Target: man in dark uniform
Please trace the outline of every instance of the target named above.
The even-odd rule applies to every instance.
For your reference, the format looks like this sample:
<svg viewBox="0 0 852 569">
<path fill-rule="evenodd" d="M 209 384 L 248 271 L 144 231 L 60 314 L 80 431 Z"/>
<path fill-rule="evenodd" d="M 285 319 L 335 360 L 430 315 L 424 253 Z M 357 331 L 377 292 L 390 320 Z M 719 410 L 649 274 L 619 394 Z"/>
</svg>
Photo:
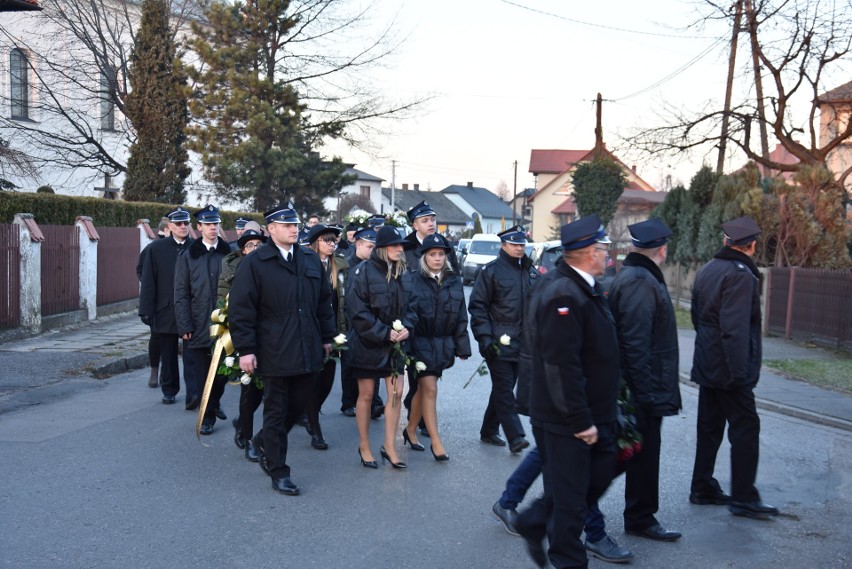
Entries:
<svg viewBox="0 0 852 569">
<path fill-rule="evenodd" d="M 530 418 L 542 463 L 544 497 L 518 516 L 516 529 L 525 538 L 530 555 L 540 567 L 544 567 L 548 557 L 554 568 L 588 567 L 586 549 L 580 539 L 587 510 L 603 493 L 611 481 L 615 465 L 615 431 L 617 391 L 620 371 L 617 333 L 606 299 L 594 278 L 604 273 L 609 240 L 597 215 L 592 215 L 562 227 L 563 261 L 543 277 L 531 294 L 528 323 L 533 343 L 539 349 L 532 355 L 533 371 L 530 383 Z M 546 556 L 542 544 L 545 533 L 549 539 L 549 548 Z"/>
<path fill-rule="evenodd" d="M 255 436 L 254 445 L 262 455 L 261 462 L 270 477 L 274 491 L 288 495 L 297 495 L 300 491 L 290 478 L 290 468 L 286 463 L 289 431 L 304 412 L 307 398 L 311 396 L 315 376 L 322 367 L 324 358 L 331 353 L 331 342 L 336 333 L 331 300 L 332 290 L 317 253 L 298 245 L 298 217 L 291 207 L 278 207 L 265 213 L 269 231 L 269 241 L 243 260 L 236 272 L 229 298 L 229 314 L 231 335 L 235 348 L 240 355 L 240 368 L 247 373 L 258 373 L 264 381 L 262 442 Z"/>
<path fill-rule="evenodd" d="M 159 384 L 160 353 L 159 340 L 156 333 L 151 331 L 148 344 L 149 362 L 151 369 L 148 384 L 149 388 L 157 388 Z M 143 267 L 150 252 L 149 248 L 146 246 L 140 254 L 136 269 L 138 279 L 141 285 Z M 162 217 L 159 223 L 157 233 L 159 240 L 169 236 L 169 217 Z"/>
<path fill-rule="evenodd" d="M 526 320 L 525 307 L 529 291 L 540 275 L 525 254 L 526 233 L 519 225 L 500 233 L 501 249 L 498 258 L 483 267 L 473 286 L 468 309 L 471 317 L 471 329 L 479 345 L 480 353 L 487 362 L 492 382 L 492 388 L 480 431 L 481 441 L 498 446 L 506 446 L 506 442 L 498 433 L 501 424 L 509 443 L 509 450 L 514 454 L 530 446 L 517 412 L 514 390 L 519 371 L 519 363 L 524 349 L 523 328 Z"/>
<path fill-rule="evenodd" d="M 350 271 L 362 262 L 370 258 L 376 242 L 376 232 L 371 228 L 358 228 L 354 235 L 354 245 L 352 249 L 352 253 L 347 259 Z M 351 373 L 351 368 L 341 360 L 341 384 L 342 388 L 341 403 L 341 412 L 348 417 L 355 417 L 355 407 L 358 397 L 358 386 L 357 379 Z M 371 411 L 371 418 L 376 419 L 383 415 L 384 404 L 379 394 L 379 390 L 375 388 Z"/>
<path fill-rule="evenodd" d="M 232 251 L 239 251 L 238 242 L 239 238 L 240 238 L 245 230 L 247 224 L 250 220 L 246 218 L 242 217 L 238 217 L 235 222 L 236 239 L 228 243 Z"/>
<path fill-rule="evenodd" d="M 194 241 L 185 252 L 179 256 L 175 272 L 174 299 L 178 333 L 184 341 L 183 363 L 186 388 L 186 410 L 193 410 L 198 407 L 211 361 L 210 316 L 215 307 L 217 287 L 223 259 L 232 251 L 227 242 L 217 235 L 221 221 L 218 209 L 212 205 L 208 205 L 194 214 L 201 238 Z M 217 413 L 222 420 L 226 418 L 219 408 L 219 403 L 226 381 L 223 376 L 215 381 L 201 429 L 201 434 L 208 435 L 212 433 Z"/>
<path fill-rule="evenodd" d="M 622 377 L 631 390 L 638 430 L 642 437 L 642 451 L 625 462 L 618 462 L 618 472 L 626 470 L 624 528 L 627 533 L 662 541 L 675 541 L 681 533 L 667 530 L 660 525 L 654 515 L 659 510 L 659 469 L 662 417 L 677 414 L 681 407 L 677 326 L 674 310 L 660 266 L 666 261 L 667 242 L 672 233 L 661 219 L 653 218 L 627 227 L 633 242 L 622 268 L 610 286 L 608 298 L 618 332 Z"/>
<path fill-rule="evenodd" d="M 761 315 L 760 305 L 761 277 L 753 259 L 760 229 L 752 218 L 745 216 L 722 224 L 724 235 L 723 246 L 698 273 L 693 290 L 691 310 L 692 323 L 696 331 L 694 356 L 691 379 L 700 386 L 697 423 L 697 446 L 689 500 L 694 504 L 728 504 L 732 514 L 758 518 L 764 518 L 778 513 L 777 508 L 764 503 L 755 485 L 758 464 L 760 421 L 756 410 L 753 390 L 758 382 L 762 358 Z M 731 449 L 731 495 L 726 495 L 713 475 L 717 453 L 721 443 L 726 423 Z"/>
<path fill-rule="evenodd" d="M 143 262 L 140 283 L 139 316 L 144 323 L 150 326 L 159 343 L 161 363 L 160 376 L 160 384 L 163 395 L 162 402 L 166 404 L 173 404 L 180 389 L 180 381 L 178 363 L 178 343 L 179 339 L 174 306 L 174 283 L 176 262 L 180 252 L 189 246 L 192 242 L 188 237 L 190 215 L 188 210 L 178 207 L 168 214 L 170 236 L 151 243 L 145 250 L 149 252 Z"/>
</svg>

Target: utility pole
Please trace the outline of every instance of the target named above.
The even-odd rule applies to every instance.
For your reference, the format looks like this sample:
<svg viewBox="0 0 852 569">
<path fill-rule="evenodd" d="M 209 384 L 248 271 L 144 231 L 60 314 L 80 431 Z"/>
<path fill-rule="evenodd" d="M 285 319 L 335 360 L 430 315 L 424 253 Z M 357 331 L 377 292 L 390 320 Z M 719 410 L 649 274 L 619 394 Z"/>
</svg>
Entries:
<svg viewBox="0 0 852 569">
<path fill-rule="evenodd" d="M 600 93 L 597 93 L 596 102 L 596 119 L 595 136 L 594 159 L 597 160 L 601 158 L 603 149 L 602 126 L 602 97 Z"/>
<path fill-rule="evenodd" d="M 719 175 L 723 174 L 727 140 L 729 125 L 729 118 L 736 58 L 737 48 L 742 16 L 743 0 L 737 0 L 735 9 L 736 9 L 732 35 L 729 59 L 728 73 L 721 132 L 716 172 Z"/>
<path fill-rule="evenodd" d="M 760 128 L 761 154 L 762 158 L 767 161 L 769 160 L 768 140 L 764 106 L 762 81 L 759 57 L 758 53 L 760 48 L 757 39 L 757 15 L 755 11 L 751 0 L 745 0 L 745 4 L 748 22 L 748 27 L 751 44 L 757 102 L 758 119 Z M 759 164 L 759 168 L 764 178 L 770 174 L 769 169 Z"/>
<path fill-rule="evenodd" d="M 516 208 L 517 186 L 517 167 L 518 163 L 516 159 L 514 162 L 514 178 L 513 197 L 512 201 L 513 221 L 513 227 L 517 225 L 516 218 Z"/>
<path fill-rule="evenodd" d="M 389 213 L 393 214 L 394 209 L 395 205 L 395 174 L 396 160 L 392 160 L 392 169 L 391 192 L 391 201 L 390 206 L 391 212 Z"/>
</svg>

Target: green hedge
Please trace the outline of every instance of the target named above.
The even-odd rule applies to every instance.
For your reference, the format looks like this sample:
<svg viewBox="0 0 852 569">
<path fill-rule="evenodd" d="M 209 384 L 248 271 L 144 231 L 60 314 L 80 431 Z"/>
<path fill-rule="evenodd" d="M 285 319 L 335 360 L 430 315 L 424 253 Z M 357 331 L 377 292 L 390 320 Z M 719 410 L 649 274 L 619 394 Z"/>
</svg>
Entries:
<svg viewBox="0 0 852 569">
<path fill-rule="evenodd" d="M 160 219 L 175 207 L 167 204 L 143 202 L 133 202 L 87 197 L 79 197 L 41 193 L 33 193 L 0 191 L 0 223 L 11 223 L 17 213 L 32 213 L 37 223 L 44 225 L 73 225 L 78 216 L 90 216 L 96 227 L 133 227 L 138 219 L 149 219 L 152 227 L 156 228 Z M 235 221 L 240 216 L 248 217 L 263 225 L 264 221 L 262 214 L 220 211 L 224 229 L 233 229 Z M 198 208 L 186 208 L 193 212 Z"/>
</svg>

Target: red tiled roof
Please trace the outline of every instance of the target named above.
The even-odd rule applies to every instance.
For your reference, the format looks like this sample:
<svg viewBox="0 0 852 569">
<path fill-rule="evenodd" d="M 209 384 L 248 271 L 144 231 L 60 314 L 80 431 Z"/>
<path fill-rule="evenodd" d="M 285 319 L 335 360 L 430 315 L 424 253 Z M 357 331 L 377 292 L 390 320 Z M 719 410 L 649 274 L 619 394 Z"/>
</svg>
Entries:
<svg viewBox="0 0 852 569">
<path fill-rule="evenodd" d="M 563 201 L 561 204 L 550 212 L 557 215 L 562 214 L 572 214 L 576 213 L 576 205 L 573 196 Z"/>
<path fill-rule="evenodd" d="M 530 159 L 529 172 L 534 174 L 545 173 L 561 173 L 568 169 L 571 165 L 583 161 L 590 154 L 591 150 L 571 150 L 549 149 L 532 149 Z"/>
<path fill-rule="evenodd" d="M 835 88 L 819 96 L 819 102 L 852 102 L 852 80 L 850 82 Z"/>
<path fill-rule="evenodd" d="M 789 152 L 785 147 L 777 143 L 775 149 L 770 153 L 769 158 L 772 161 L 781 164 L 796 164 L 800 162 L 800 160 Z M 788 182 L 792 181 L 795 172 L 780 172 L 781 176 Z"/>
</svg>

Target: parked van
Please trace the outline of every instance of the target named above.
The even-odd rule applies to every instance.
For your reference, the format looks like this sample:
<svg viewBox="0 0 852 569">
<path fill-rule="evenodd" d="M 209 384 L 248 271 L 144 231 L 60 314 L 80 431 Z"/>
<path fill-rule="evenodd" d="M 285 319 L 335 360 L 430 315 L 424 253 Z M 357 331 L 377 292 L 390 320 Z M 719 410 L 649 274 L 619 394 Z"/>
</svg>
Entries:
<svg viewBox="0 0 852 569">
<path fill-rule="evenodd" d="M 498 257 L 501 247 L 501 240 L 499 236 L 495 234 L 476 234 L 472 238 L 468 246 L 467 254 L 462 265 L 462 278 L 465 285 L 473 282 L 483 266 Z"/>
</svg>

